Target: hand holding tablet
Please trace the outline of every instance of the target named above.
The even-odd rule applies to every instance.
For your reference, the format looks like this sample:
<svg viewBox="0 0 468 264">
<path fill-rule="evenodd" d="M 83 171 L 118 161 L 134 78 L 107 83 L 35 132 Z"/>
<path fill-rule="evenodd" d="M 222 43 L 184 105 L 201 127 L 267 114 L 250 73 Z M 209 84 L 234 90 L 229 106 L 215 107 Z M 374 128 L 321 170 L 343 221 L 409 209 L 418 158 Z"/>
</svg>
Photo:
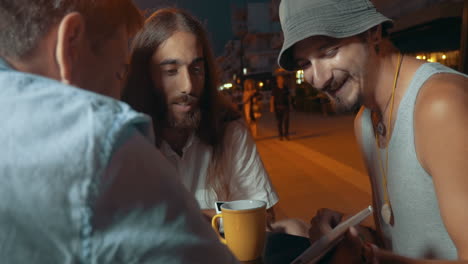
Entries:
<svg viewBox="0 0 468 264">
<path fill-rule="evenodd" d="M 298 264 L 315 263 L 334 247 L 343 237 L 343 236 L 349 228 L 358 224 L 366 218 L 372 214 L 372 208 L 373 207 L 369 206 L 355 215 L 337 225 L 331 232 L 323 236 L 318 240 L 314 243 L 305 251 L 290 264 Z"/>
</svg>

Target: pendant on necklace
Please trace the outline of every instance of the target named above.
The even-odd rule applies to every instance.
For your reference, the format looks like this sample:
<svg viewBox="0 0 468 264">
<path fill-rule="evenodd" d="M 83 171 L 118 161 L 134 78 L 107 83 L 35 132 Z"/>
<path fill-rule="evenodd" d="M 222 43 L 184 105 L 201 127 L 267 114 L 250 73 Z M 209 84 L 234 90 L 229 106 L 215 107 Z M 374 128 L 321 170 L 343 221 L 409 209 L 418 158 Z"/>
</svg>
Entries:
<svg viewBox="0 0 468 264">
<path fill-rule="evenodd" d="M 388 202 L 384 203 L 381 209 L 381 215 L 383 219 L 386 224 L 390 225 L 392 221 L 392 210 Z"/>
<path fill-rule="evenodd" d="M 383 122 L 382 121 L 382 117 L 380 113 L 376 111 L 372 111 L 371 114 L 371 119 L 376 133 L 380 135 L 381 136 L 385 136 L 386 132 L 386 128 Z"/>
<path fill-rule="evenodd" d="M 386 132 L 385 125 L 380 121 L 379 123 L 378 121 L 377 128 L 377 133 L 382 136 L 385 136 Z"/>
</svg>

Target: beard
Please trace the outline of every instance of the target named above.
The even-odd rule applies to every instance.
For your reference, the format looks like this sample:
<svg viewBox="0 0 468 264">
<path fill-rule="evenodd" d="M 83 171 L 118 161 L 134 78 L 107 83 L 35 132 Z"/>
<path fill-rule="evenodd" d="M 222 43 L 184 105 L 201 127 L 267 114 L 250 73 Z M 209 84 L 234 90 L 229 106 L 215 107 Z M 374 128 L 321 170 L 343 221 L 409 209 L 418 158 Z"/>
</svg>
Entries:
<svg viewBox="0 0 468 264">
<path fill-rule="evenodd" d="M 353 82 L 350 75 L 346 73 L 336 77 L 325 89 L 326 93 L 330 100 L 333 110 L 338 114 L 355 112 L 358 108 L 359 109 L 362 103 L 362 99 L 360 93 L 353 95 L 353 91 L 355 91 L 356 87 L 352 87 Z M 337 91 L 338 94 L 331 95 Z M 346 90 L 339 91 L 341 89 L 348 89 Z M 342 93 L 345 92 L 345 94 Z"/>
<path fill-rule="evenodd" d="M 335 98 L 330 98 L 331 100 L 331 104 L 333 109 L 337 114 L 341 114 L 354 113 L 361 107 L 362 103 L 361 97 L 356 100 L 352 101 L 345 101 L 339 97 L 333 97 Z"/>
<path fill-rule="evenodd" d="M 186 113 L 181 116 L 180 115 L 178 116 L 171 111 L 170 110 L 168 111 L 167 122 L 169 128 L 176 128 L 191 129 L 195 129 L 199 126 L 201 118 L 201 112 L 199 108 L 198 108 L 194 110 Z"/>
<path fill-rule="evenodd" d="M 169 101 L 171 102 L 167 106 L 167 115 L 166 122 L 169 128 L 194 129 L 198 128 L 201 118 L 201 111 L 197 104 L 198 98 L 192 95 L 184 94 L 173 99 Z M 174 104 L 180 104 L 194 105 L 195 107 L 190 111 L 183 113 L 176 113 L 168 106 Z"/>
</svg>

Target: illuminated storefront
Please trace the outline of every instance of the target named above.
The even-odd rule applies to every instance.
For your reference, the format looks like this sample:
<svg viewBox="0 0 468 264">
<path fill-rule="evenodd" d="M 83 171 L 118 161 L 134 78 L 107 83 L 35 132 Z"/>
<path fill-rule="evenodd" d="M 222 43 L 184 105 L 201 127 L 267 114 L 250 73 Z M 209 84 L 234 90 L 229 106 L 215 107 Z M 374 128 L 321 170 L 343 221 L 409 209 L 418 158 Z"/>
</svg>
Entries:
<svg viewBox="0 0 468 264">
<path fill-rule="evenodd" d="M 439 52 L 427 52 L 407 53 L 407 54 L 421 60 L 425 60 L 429 62 L 435 62 L 443 64 L 454 69 L 458 69 L 459 59 L 460 54 L 459 50 L 453 50 L 455 51 Z"/>
<path fill-rule="evenodd" d="M 390 38 L 397 48 L 405 54 L 409 55 L 421 60 L 425 60 L 429 62 L 437 62 L 443 64 L 456 70 L 459 70 L 460 56 L 460 50 L 462 19 L 459 15 L 454 17 L 446 17 L 435 19 L 425 23 L 409 27 L 395 32 L 391 32 Z"/>
</svg>

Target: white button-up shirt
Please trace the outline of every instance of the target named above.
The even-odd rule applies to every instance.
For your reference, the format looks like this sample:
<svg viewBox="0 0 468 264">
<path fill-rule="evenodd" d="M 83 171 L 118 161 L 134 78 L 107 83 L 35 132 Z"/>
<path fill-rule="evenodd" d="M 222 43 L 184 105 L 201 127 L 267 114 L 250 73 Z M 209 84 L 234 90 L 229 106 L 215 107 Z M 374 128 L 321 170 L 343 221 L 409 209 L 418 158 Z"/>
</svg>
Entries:
<svg viewBox="0 0 468 264">
<path fill-rule="evenodd" d="M 255 143 L 248 130 L 245 124 L 242 120 L 231 121 L 228 125 L 224 139 L 224 153 L 222 163 L 225 169 L 226 176 L 222 176 L 229 184 L 231 200 L 252 199 L 266 201 L 268 209 L 278 202 L 278 197 L 276 192 L 273 187 L 259 155 L 257 151 Z M 181 181 L 186 187 L 195 197 L 202 209 L 215 209 L 216 198 L 212 192 L 207 189 L 205 183 L 209 165 L 212 158 L 212 147 L 205 144 L 193 133 L 192 133 L 182 151 L 182 157 L 174 152 L 167 142 L 163 141 L 161 148 L 162 152 L 177 169 Z"/>
</svg>

